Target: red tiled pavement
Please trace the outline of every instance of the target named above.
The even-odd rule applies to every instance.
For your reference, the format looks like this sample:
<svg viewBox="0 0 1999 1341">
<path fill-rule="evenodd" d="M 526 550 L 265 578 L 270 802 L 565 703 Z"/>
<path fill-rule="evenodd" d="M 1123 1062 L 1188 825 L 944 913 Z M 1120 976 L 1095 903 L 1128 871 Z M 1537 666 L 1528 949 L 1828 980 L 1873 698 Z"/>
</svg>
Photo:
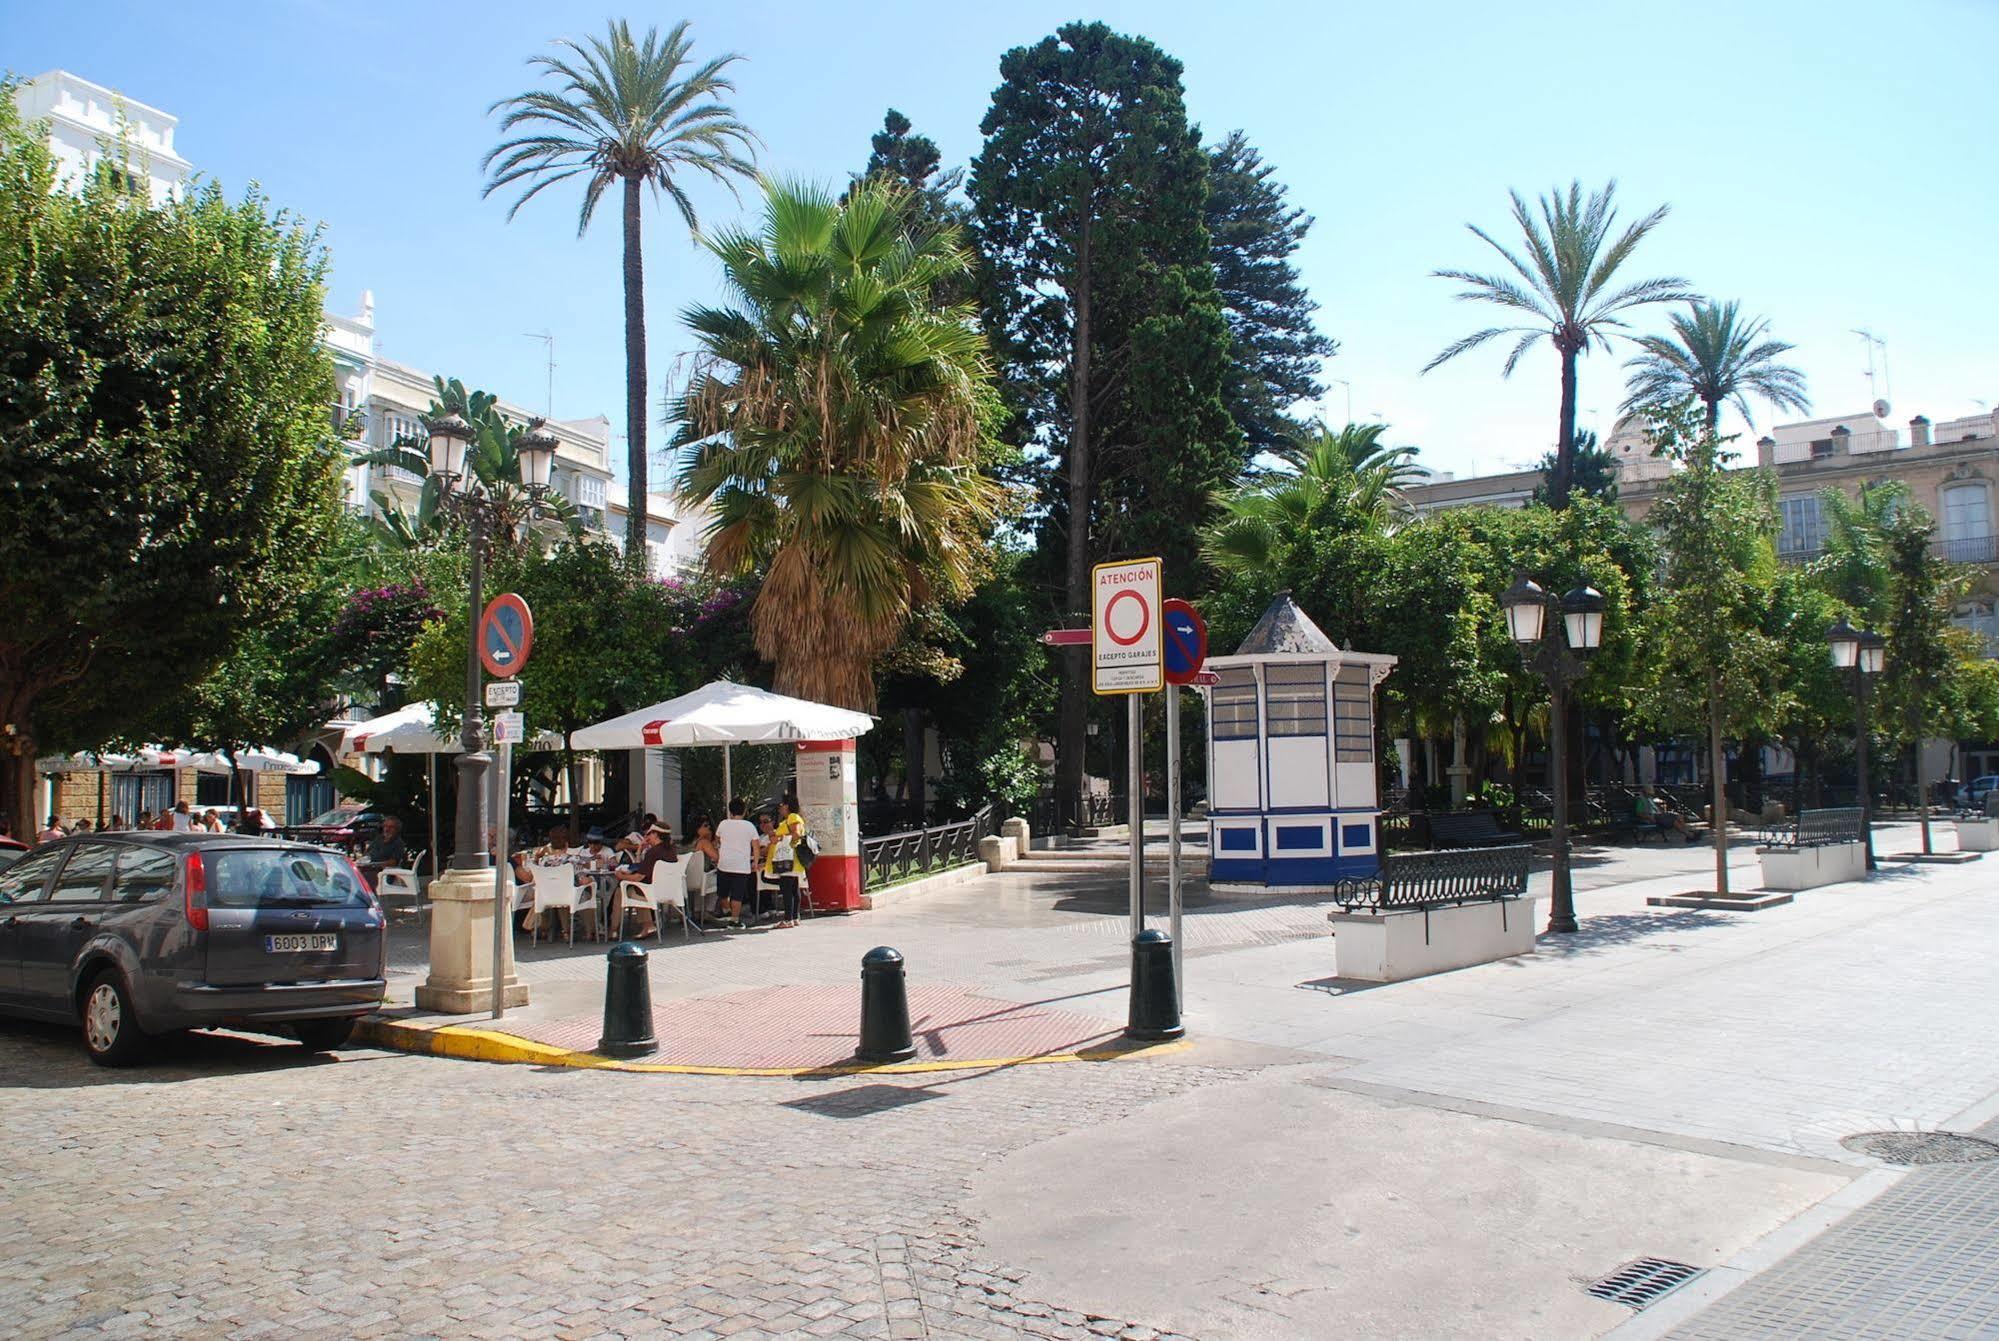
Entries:
<svg viewBox="0 0 1999 1341">
<path fill-rule="evenodd" d="M 860 984 L 777 986 L 655 1005 L 653 1015 L 659 1051 L 636 1060 L 657 1064 L 734 1068 L 803 1068 L 838 1065 L 852 1059 L 858 1039 Z M 1039 1005 L 995 1000 L 958 986 L 926 985 L 907 989 L 916 1062 L 1037 1057 L 1108 1046 L 1116 1042 L 1122 1030 L 1115 1022 Z M 600 1016 L 484 1024 L 478 1027 L 576 1051 L 595 1049 L 602 1030 Z"/>
</svg>

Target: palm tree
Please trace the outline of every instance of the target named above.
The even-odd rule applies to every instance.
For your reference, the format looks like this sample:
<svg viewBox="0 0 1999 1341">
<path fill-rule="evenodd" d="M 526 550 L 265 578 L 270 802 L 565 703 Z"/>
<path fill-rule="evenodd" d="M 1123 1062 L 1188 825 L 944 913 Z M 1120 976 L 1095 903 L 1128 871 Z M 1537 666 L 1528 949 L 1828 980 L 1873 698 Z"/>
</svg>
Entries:
<svg viewBox="0 0 1999 1341">
<path fill-rule="evenodd" d="M 505 111 L 499 126 L 503 134 L 527 130 L 498 144 L 481 162 L 491 174 L 485 196 L 520 182 L 527 185 L 507 211 L 510 220 L 526 202 L 553 184 L 581 175 L 584 187 L 578 232 L 584 233 L 605 190 L 614 182 L 622 182 L 623 265 L 628 445 L 628 551 L 643 554 L 647 513 L 646 347 L 641 240 L 641 187 L 648 184 L 670 198 L 692 234 L 698 229 L 696 211 L 681 178 L 696 171 L 733 188 L 735 177 L 753 174 L 754 135 L 718 97 L 735 91 L 723 72 L 740 57 L 727 53 L 683 74 L 691 52 L 687 21 L 678 22 L 663 39 L 651 28 L 642 43 L 635 42 L 627 21 L 612 22 L 606 37 L 555 43 L 566 54 L 531 57 L 528 63 L 559 82 L 557 90 L 534 90 L 494 102 L 488 112 Z"/>
<path fill-rule="evenodd" d="M 700 347 L 694 372 L 669 414 L 681 424 L 671 446 L 690 451 L 679 492 L 684 503 L 712 511 L 704 536 L 707 562 L 717 573 L 763 575 L 751 620 L 758 652 L 774 664 L 777 690 L 864 710 L 874 704 L 874 666 L 900 636 L 913 610 L 931 600 L 968 594 L 1006 496 L 985 470 L 997 403 L 988 351 L 970 305 L 938 303 L 937 284 L 963 276 L 972 264 L 955 228 L 920 226 L 911 192 L 882 180 L 866 180 L 837 195 L 819 186 L 769 182 L 759 231 L 727 230 L 706 243 L 721 263 L 732 304 L 686 312 Z"/>
<path fill-rule="evenodd" d="M 1795 346 L 1781 341 L 1763 339 L 1768 320 L 1740 318 L 1736 300 L 1723 304 L 1697 299 L 1690 302 L 1688 314 L 1670 313 L 1668 319 L 1678 339 L 1653 334 L 1636 338 L 1641 353 L 1625 365 L 1630 372 L 1625 411 L 1695 399 L 1704 406 L 1706 429 L 1716 431 L 1722 402 L 1730 402 L 1753 424 L 1747 397 L 1754 393 L 1781 409 L 1809 410 L 1803 373 L 1777 360 Z"/>
<path fill-rule="evenodd" d="M 1221 514 L 1205 533 L 1202 554 L 1218 568 L 1252 577 L 1262 586 L 1279 585 L 1288 556 L 1309 540 L 1311 531 L 1332 526 L 1389 531 L 1411 514 L 1404 490 L 1423 477 L 1413 462 L 1418 450 L 1412 446 L 1386 447 L 1380 443 L 1386 424 L 1349 424 L 1337 430 L 1319 420 L 1273 452 L 1282 467 L 1262 473 L 1216 499 Z"/>
<path fill-rule="evenodd" d="M 1474 224 L 1466 227 L 1507 261 L 1520 278 L 1443 269 L 1432 274 L 1469 286 L 1457 298 L 1491 303 L 1524 315 L 1528 324 L 1484 328 L 1451 344 L 1423 367 L 1424 373 L 1503 334 L 1520 336 L 1502 367 L 1508 378 L 1527 350 L 1544 337 L 1554 344 L 1561 361 L 1561 397 L 1555 471 L 1548 490 L 1552 507 L 1566 507 L 1574 466 L 1577 359 L 1593 345 L 1608 351 L 1611 336 L 1627 328 L 1618 314 L 1649 303 L 1693 300 L 1696 296 L 1680 278 L 1655 278 L 1612 286 L 1636 246 L 1666 217 L 1669 207 L 1662 205 L 1614 236 L 1614 181 L 1585 199 L 1579 181 L 1540 198 L 1538 219 L 1517 191 L 1510 192 L 1513 217 L 1524 241 L 1525 260 Z"/>
</svg>

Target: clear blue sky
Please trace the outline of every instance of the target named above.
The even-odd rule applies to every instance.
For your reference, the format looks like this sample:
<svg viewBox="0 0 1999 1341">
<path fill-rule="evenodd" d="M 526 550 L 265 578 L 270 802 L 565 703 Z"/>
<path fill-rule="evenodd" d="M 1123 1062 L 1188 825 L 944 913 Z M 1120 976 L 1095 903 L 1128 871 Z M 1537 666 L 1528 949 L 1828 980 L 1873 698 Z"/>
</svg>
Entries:
<svg viewBox="0 0 1999 1341">
<path fill-rule="evenodd" d="M 1343 345 L 1327 375 L 1349 380 L 1355 418 L 1383 417 L 1435 467 L 1483 474 L 1533 459 L 1552 442 L 1557 376 L 1552 353 L 1537 354 L 1502 383 L 1497 350 L 1421 378 L 1421 364 L 1488 314 L 1454 302 L 1431 268 L 1488 265 L 1463 223 L 1505 226 L 1506 190 L 1616 177 L 1628 207 L 1674 206 L 1633 273 L 1677 274 L 1774 319 L 1774 334 L 1795 344 L 1819 413 L 1858 413 L 1872 400 L 1858 326 L 1887 339 L 1896 423 L 1921 410 L 1939 421 L 1999 398 L 1999 150 L 1990 91 L 1999 9 L 1991 0 L 1729 0 L 1658 4 L 1198 4 L 702 3 L 631 14 L 636 23 L 691 18 L 699 53 L 740 52 L 738 110 L 762 135 L 769 170 L 839 181 L 862 164 L 885 107 L 898 106 L 958 164 L 972 156 L 1001 53 L 1082 15 L 1148 36 L 1184 62 L 1190 110 L 1210 139 L 1242 127 L 1318 221 L 1300 261 L 1325 329 Z M 557 416 L 623 415 L 617 217 L 609 211 L 578 240 L 574 194 L 555 187 L 509 226 L 499 201 L 481 201 L 478 159 L 495 138 L 487 104 L 532 84 L 522 61 L 554 38 L 600 27 L 601 13 L 546 4 L 322 2 L 173 5 L 97 1 L 0 11 L 0 61 L 23 75 L 61 66 L 180 116 L 180 151 L 233 192 L 254 178 L 280 203 L 327 226 L 333 306 L 349 312 L 373 288 L 384 354 L 541 406 L 542 348 L 520 332 L 555 333 Z M 679 309 L 716 296 L 715 273 L 674 217 L 655 210 L 646 240 L 655 442 L 660 385 L 686 347 Z M 1596 354 L 1583 363 L 1582 424 L 1608 430 L 1621 392 L 1617 361 Z M 711 223 L 739 209 L 726 195 L 697 195 Z M 1325 406 L 1344 419 L 1348 389 L 1334 384 Z"/>
</svg>

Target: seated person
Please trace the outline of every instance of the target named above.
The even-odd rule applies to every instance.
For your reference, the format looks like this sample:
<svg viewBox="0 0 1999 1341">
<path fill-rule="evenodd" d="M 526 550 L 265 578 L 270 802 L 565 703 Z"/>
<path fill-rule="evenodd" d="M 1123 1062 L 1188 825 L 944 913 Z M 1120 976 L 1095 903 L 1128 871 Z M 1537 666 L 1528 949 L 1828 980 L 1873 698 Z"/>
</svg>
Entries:
<svg viewBox="0 0 1999 1341">
<path fill-rule="evenodd" d="M 704 917 L 717 918 L 721 912 L 721 899 L 717 874 L 720 858 L 720 853 L 712 823 L 705 816 L 697 819 L 691 851 L 705 857 L 705 868 L 701 876 L 702 886 L 699 892 L 698 910 Z"/>
<path fill-rule="evenodd" d="M 573 864 L 576 852 L 570 847 L 568 829 L 559 825 L 550 831 L 546 842 L 526 854 L 515 854 L 514 859 L 516 879 L 525 885 L 533 880 L 530 868 Z M 550 935 L 568 935 L 569 909 L 546 909 L 555 922 Z M 522 912 L 521 930 L 532 933 L 535 915 L 531 894 Z"/>
<path fill-rule="evenodd" d="M 366 864 L 380 868 L 407 866 L 409 853 L 407 843 L 402 834 L 402 822 L 398 816 L 390 815 L 384 817 L 380 830 L 367 847 L 365 859 Z M 262 828 L 261 812 L 245 811 L 241 831 L 260 833 Z"/>
<path fill-rule="evenodd" d="M 669 826 L 656 821 L 648 829 L 649 844 L 643 856 L 636 864 L 618 867 L 620 881 L 612 900 L 610 926 L 622 933 L 624 920 L 626 881 L 634 881 L 642 885 L 651 883 L 656 868 L 661 862 L 674 863 L 679 860 Z M 636 934 L 642 936 L 653 934 L 654 928 L 650 910 L 641 909 L 636 912 L 640 925 Z"/>
<path fill-rule="evenodd" d="M 619 864 L 617 851 L 608 845 L 602 829 L 592 829 L 586 835 L 584 848 L 576 854 L 576 861 L 584 870 L 594 872 L 611 870 Z"/>
<path fill-rule="evenodd" d="M 1669 808 L 1659 796 L 1655 788 L 1641 789 L 1635 801 L 1636 814 L 1640 821 L 1662 829 L 1671 829 L 1681 834 L 1688 844 L 1697 840 L 1689 828 L 1685 816 Z"/>
</svg>

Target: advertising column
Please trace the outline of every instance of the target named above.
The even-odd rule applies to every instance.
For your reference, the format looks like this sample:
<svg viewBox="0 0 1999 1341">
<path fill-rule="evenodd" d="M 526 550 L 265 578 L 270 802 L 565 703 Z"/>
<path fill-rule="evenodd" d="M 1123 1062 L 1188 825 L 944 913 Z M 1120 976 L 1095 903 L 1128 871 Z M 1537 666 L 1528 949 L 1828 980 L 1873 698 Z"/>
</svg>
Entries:
<svg viewBox="0 0 1999 1341">
<path fill-rule="evenodd" d="M 797 784 L 801 814 L 820 851 L 808 874 L 812 910 L 819 912 L 857 911 L 861 908 L 861 847 L 859 834 L 854 744 L 853 740 L 801 742 L 798 747 Z"/>
</svg>

